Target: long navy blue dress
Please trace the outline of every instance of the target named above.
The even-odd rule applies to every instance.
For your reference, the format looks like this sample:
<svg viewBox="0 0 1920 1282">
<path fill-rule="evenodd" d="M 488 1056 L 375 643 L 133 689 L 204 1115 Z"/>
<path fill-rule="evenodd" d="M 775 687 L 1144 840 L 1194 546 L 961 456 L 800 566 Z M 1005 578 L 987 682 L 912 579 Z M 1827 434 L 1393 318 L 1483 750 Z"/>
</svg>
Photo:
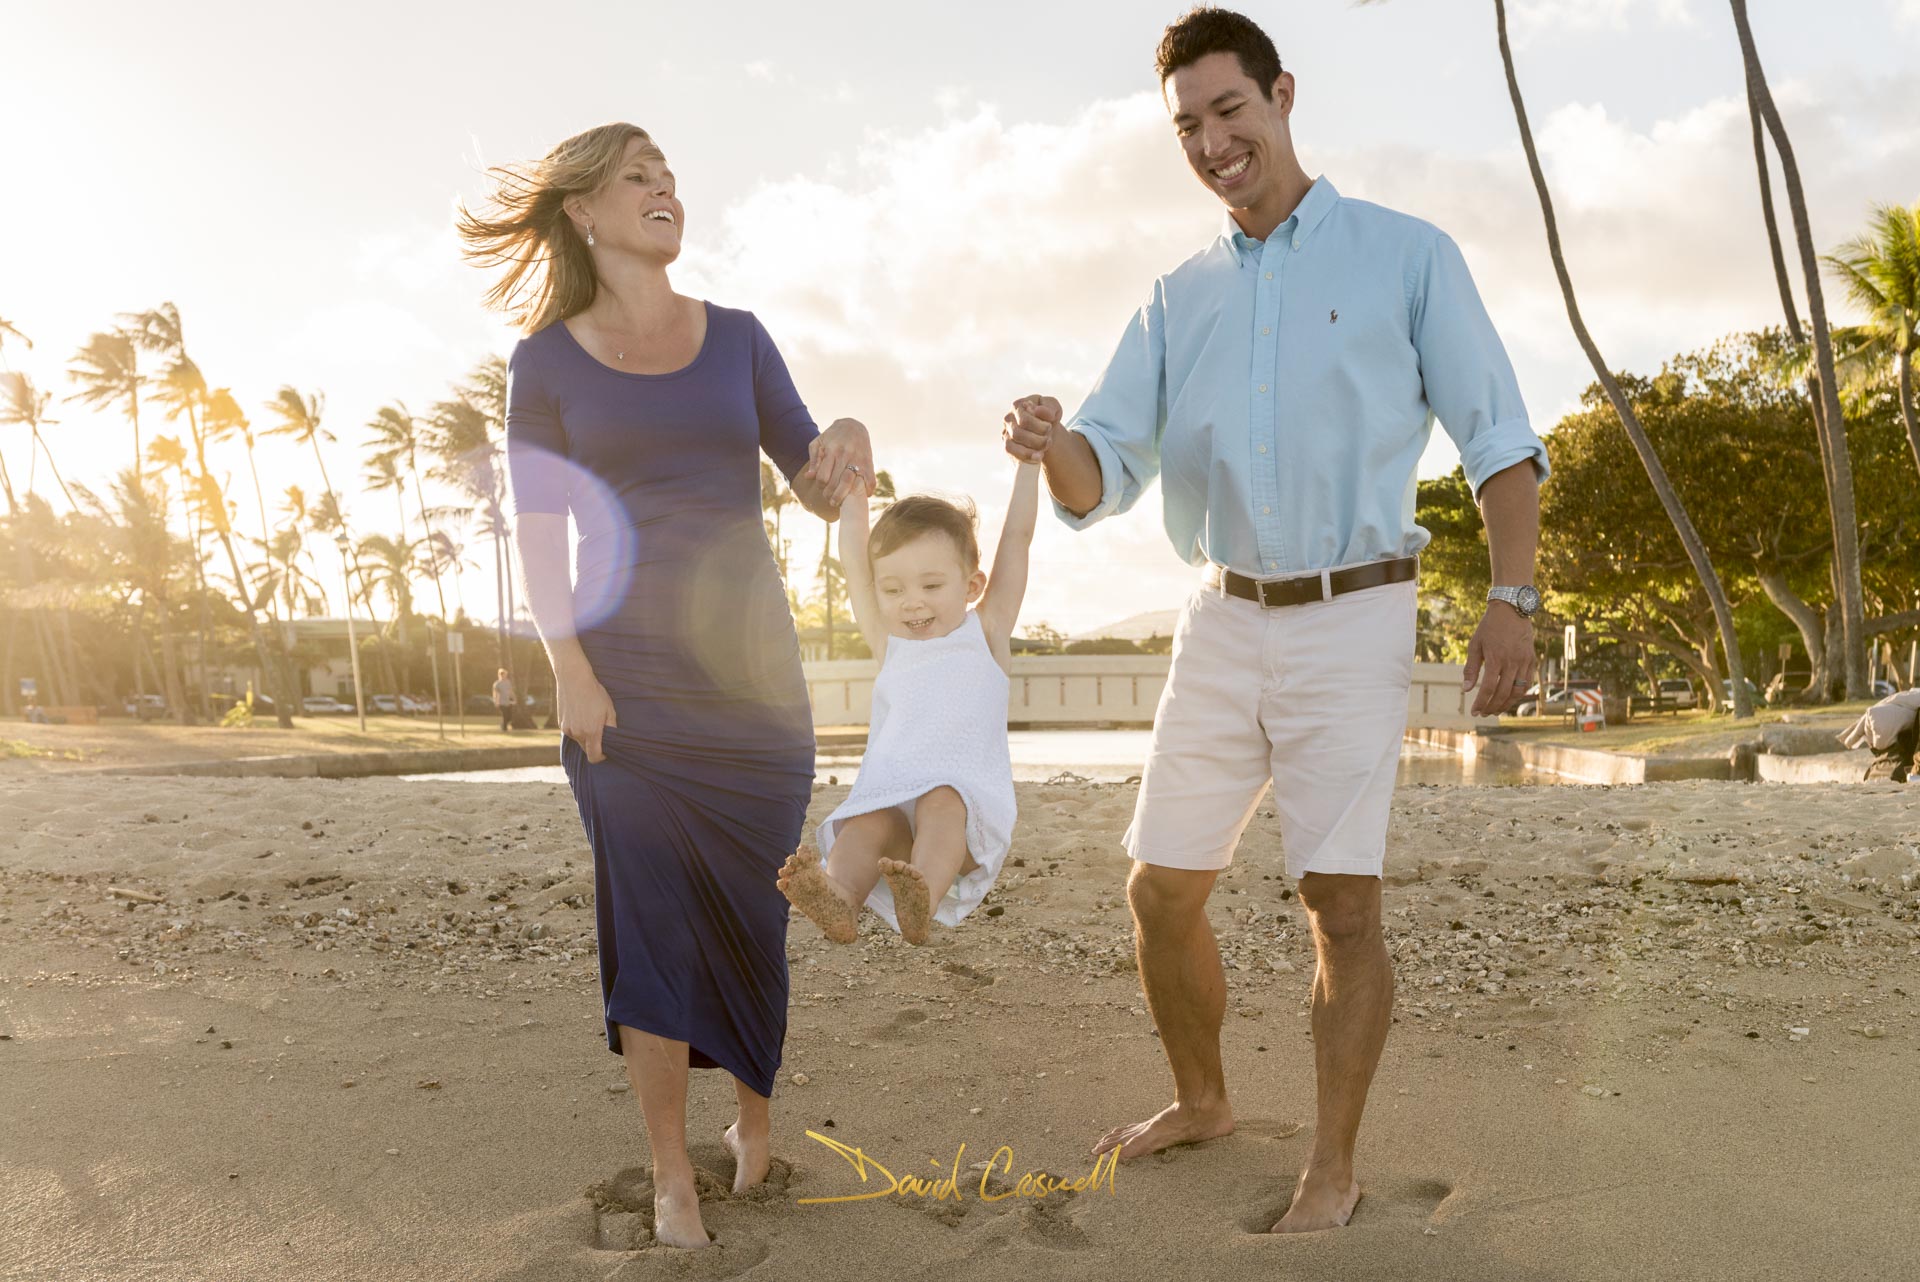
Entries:
<svg viewBox="0 0 1920 1282">
<path fill-rule="evenodd" d="M 507 458 L 516 512 L 573 513 L 577 532 L 573 612 L 584 654 L 614 703 L 617 724 L 603 733 L 604 762 L 589 763 L 578 743 L 563 737 L 561 755 L 594 856 L 600 973 L 609 1048 L 619 1053 L 618 1024 L 688 1043 L 691 1067 L 723 1069 L 770 1097 L 787 1028 L 787 902 L 775 883 L 778 869 L 799 844 L 813 781 L 815 741 L 794 626 L 761 518 L 759 456 L 763 449 L 791 482 L 817 430 L 766 330 L 751 313 L 708 304 L 705 344 L 689 367 L 663 376 L 617 371 L 590 355 L 560 321 L 520 340 L 508 363 Z"/>
</svg>

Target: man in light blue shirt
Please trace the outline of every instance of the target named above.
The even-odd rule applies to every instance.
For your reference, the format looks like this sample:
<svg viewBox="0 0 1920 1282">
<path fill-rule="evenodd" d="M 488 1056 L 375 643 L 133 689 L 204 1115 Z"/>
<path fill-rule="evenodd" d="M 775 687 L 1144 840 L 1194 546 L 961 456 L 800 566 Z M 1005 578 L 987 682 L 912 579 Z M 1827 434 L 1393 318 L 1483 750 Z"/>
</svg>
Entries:
<svg viewBox="0 0 1920 1282">
<path fill-rule="evenodd" d="M 1156 60 L 1173 125 L 1195 174 L 1228 208 L 1221 236 L 1156 282 L 1080 411 L 1064 421 L 1057 401 L 1036 395 L 1015 403 L 1003 435 L 1009 454 L 1042 462 L 1058 514 L 1075 530 L 1131 508 L 1156 476 L 1162 484 L 1165 528 L 1179 554 L 1208 573 L 1183 612 L 1127 845 L 1143 986 L 1175 1078 L 1175 1103 L 1150 1119 L 1111 1130 L 1094 1148 L 1128 1158 L 1232 1131 L 1218 1042 L 1226 989 L 1204 902 L 1270 782 L 1290 872 L 1311 918 L 1318 957 L 1312 1013 L 1319 1110 L 1313 1148 L 1279 1232 L 1344 1226 L 1360 1197 L 1352 1156 L 1365 1097 L 1391 1020 L 1392 974 L 1380 922 L 1385 833 L 1411 678 L 1417 553 L 1429 537 L 1414 521 L 1417 466 L 1436 416 L 1457 444 L 1488 529 L 1495 596 L 1472 641 L 1463 685 L 1480 684 L 1474 715 L 1501 711 L 1531 675 L 1537 492 L 1549 461 L 1526 416 L 1513 372 L 1454 241 L 1427 222 L 1340 195 L 1324 177 L 1311 181 L 1296 159 L 1288 126 L 1296 85 L 1260 28 L 1237 13 L 1198 8 L 1167 28 Z"/>
</svg>

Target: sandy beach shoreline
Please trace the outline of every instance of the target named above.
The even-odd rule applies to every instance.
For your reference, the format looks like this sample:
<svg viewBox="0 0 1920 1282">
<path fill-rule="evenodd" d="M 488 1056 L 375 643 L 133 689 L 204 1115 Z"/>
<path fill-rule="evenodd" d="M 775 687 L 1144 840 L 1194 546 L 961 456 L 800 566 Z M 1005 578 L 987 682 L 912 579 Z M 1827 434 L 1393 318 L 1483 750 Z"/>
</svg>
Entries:
<svg viewBox="0 0 1920 1282">
<path fill-rule="evenodd" d="M 1119 837 L 1132 808 L 1132 787 L 1023 785 L 1014 860 L 983 913 L 919 951 L 874 928 L 838 949 L 797 916 L 789 937 L 792 1019 L 775 1107 L 776 1180 L 705 1209 L 720 1246 L 693 1259 L 656 1247 L 627 1254 L 618 1203 L 647 1161 L 637 1111 L 600 1033 L 588 855 L 564 788 L 376 781 L 38 777 L 0 779 L 0 1090 L 11 1133 L 0 1156 L 0 1279 L 878 1277 L 925 1266 L 955 1277 L 1323 1276 L 1504 1278 L 1900 1276 L 1915 1247 L 1920 1011 L 1920 814 L 1898 784 L 1782 789 L 1702 781 L 1623 788 L 1404 788 L 1396 797 L 1386 908 L 1400 992 L 1360 1151 L 1366 1196 L 1348 1230 L 1288 1241 L 1264 1236 L 1311 1141 L 1310 947 L 1264 811 L 1210 906 L 1228 965 L 1227 1065 L 1239 1129 L 1225 1140 L 1120 1166 L 1107 1189 L 983 1201 L 972 1165 L 1008 1145 L 1012 1169 L 1083 1177 L 1096 1134 L 1165 1104 L 1169 1080 L 1133 970 Z M 957 1169 L 960 1196 L 801 1206 L 799 1199 L 864 1192 L 848 1164 L 809 1129 L 924 1179 Z M 690 1115 L 695 1160 L 725 1188 L 731 1091 L 719 1074 L 695 1074 Z M 818 789 L 814 821 L 846 791 Z"/>
</svg>

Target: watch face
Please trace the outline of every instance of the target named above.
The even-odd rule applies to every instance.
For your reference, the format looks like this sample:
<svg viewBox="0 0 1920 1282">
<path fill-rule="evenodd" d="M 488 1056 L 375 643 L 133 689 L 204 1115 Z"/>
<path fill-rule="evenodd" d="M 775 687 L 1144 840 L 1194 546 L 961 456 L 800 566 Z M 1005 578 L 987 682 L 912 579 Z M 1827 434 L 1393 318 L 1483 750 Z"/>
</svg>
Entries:
<svg viewBox="0 0 1920 1282">
<path fill-rule="evenodd" d="M 1529 584 L 1518 588 L 1518 604 L 1523 613 L 1530 615 L 1538 610 L 1541 602 L 1540 596 L 1535 588 Z"/>
</svg>

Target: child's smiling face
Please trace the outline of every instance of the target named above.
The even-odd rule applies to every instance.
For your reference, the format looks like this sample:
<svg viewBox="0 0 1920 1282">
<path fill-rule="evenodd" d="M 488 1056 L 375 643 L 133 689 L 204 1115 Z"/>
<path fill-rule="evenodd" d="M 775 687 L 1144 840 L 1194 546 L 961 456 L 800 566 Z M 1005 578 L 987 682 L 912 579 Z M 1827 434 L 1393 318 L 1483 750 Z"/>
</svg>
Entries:
<svg viewBox="0 0 1920 1282">
<path fill-rule="evenodd" d="M 977 568 L 969 572 L 952 537 L 934 531 L 914 538 L 871 560 L 875 591 L 890 635 L 914 639 L 945 636 L 964 623 L 968 606 L 985 590 L 986 574 Z"/>
</svg>

